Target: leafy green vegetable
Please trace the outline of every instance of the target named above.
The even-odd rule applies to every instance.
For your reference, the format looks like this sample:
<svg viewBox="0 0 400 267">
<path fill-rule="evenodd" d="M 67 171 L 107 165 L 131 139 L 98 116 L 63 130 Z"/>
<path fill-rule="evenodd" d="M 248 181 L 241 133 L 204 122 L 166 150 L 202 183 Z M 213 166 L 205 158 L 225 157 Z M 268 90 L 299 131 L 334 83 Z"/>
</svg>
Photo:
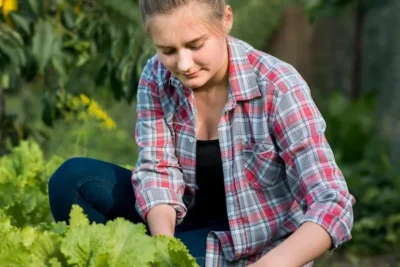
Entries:
<svg viewBox="0 0 400 267">
<path fill-rule="evenodd" d="M 163 267 L 166 266 L 185 266 L 183 267 L 197 266 L 195 258 L 191 256 L 188 250 L 184 244 L 180 241 L 178 239 L 165 236 L 156 236 L 156 246 L 158 251 L 157 254 L 157 266 Z"/>
<path fill-rule="evenodd" d="M 148 266 L 173 267 L 188 267 L 197 266 L 196 262 L 182 242 L 177 239 L 163 236 L 157 237 L 151 237 L 146 234 L 145 226 L 141 224 L 134 224 L 121 218 L 111 221 L 106 224 L 90 224 L 82 209 L 78 206 L 73 206 L 70 215 L 71 224 L 67 226 L 65 223 L 54 223 L 46 229 L 37 228 L 29 226 L 21 229 L 12 226 L 10 218 L 1 213 L 0 224 L 0 266 L 21 266 L 36 267 L 47 266 L 56 267 L 61 266 L 90 267 L 110 267 L 114 266 L 123 267 L 127 266 L 138 267 Z"/>
<path fill-rule="evenodd" d="M 151 237 L 146 234 L 146 227 L 142 224 L 134 224 L 121 218 L 111 221 L 106 224 L 91 224 L 80 206 L 73 206 L 70 215 L 70 226 L 64 222 L 54 223 L 48 206 L 47 185 L 49 178 L 56 168 L 62 163 L 63 159 L 56 157 L 46 162 L 38 144 L 28 141 L 24 141 L 9 154 L 0 158 L 0 190 L 8 193 L 0 194 L 0 204 L 3 208 L 0 212 L 0 266 L 56 267 L 63 266 L 87 267 L 116 266 L 120 267 L 129 266 L 169 266 L 186 267 L 197 266 L 195 260 L 181 241 L 175 238 L 159 237 Z"/>
<path fill-rule="evenodd" d="M 0 194 L 0 206 L 7 215 L 11 215 L 10 219 L 12 223 L 19 227 L 31 225 L 36 225 L 43 222 L 52 222 L 52 217 L 48 205 L 48 196 L 47 187 L 48 179 L 57 167 L 62 163 L 63 159 L 58 157 L 54 157 L 47 161 L 45 161 L 42 151 L 38 144 L 30 141 L 23 141 L 19 146 L 12 149 L 10 153 L 0 158 L 0 192 L 8 192 Z"/>
</svg>

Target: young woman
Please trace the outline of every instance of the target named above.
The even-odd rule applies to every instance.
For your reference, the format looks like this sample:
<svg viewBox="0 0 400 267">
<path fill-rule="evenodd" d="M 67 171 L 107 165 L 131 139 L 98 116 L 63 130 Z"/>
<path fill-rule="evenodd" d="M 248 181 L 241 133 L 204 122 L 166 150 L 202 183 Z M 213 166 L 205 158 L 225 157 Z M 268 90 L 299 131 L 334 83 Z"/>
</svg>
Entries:
<svg viewBox="0 0 400 267">
<path fill-rule="evenodd" d="M 123 217 L 136 223 L 145 222 L 152 235 L 168 235 L 180 238 L 202 266 L 298 267 L 312 264 L 313 260 L 329 249 L 335 249 L 351 238 L 354 198 L 349 192 L 344 178 L 336 163 L 331 149 L 324 135 L 326 124 L 311 97 L 307 84 L 293 67 L 265 53 L 256 50 L 246 43 L 229 36 L 233 21 L 232 9 L 222 0 L 141 0 L 140 4 L 144 25 L 157 49 L 157 54 L 147 62 L 141 77 L 137 98 L 137 117 L 136 140 L 140 150 L 136 166 L 133 172 L 109 163 L 83 158 L 73 158 L 64 163 L 51 178 L 49 185 L 50 204 L 55 220 L 67 220 L 71 205 L 76 203 L 82 206 L 91 221 L 103 223 L 117 217 Z"/>
</svg>

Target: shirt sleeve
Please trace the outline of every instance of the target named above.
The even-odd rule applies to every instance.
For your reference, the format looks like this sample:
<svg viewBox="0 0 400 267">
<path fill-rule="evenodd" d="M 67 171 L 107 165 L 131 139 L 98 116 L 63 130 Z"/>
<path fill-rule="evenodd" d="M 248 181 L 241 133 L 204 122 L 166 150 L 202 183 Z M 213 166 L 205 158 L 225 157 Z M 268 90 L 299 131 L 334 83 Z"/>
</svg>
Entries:
<svg viewBox="0 0 400 267">
<path fill-rule="evenodd" d="M 337 248 L 343 243 L 351 239 L 351 231 L 353 224 L 353 210 L 352 206 L 355 201 L 353 197 L 349 192 L 347 185 L 342 173 L 336 164 L 332 150 L 327 141 L 325 134 L 326 123 L 311 96 L 308 86 L 304 83 L 292 88 L 282 95 L 277 103 L 275 117 L 273 121 L 273 127 L 278 145 L 280 149 L 280 155 L 285 162 L 287 178 L 290 184 L 293 195 L 305 212 L 302 222 L 313 222 L 323 227 L 331 236 L 333 248 Z"/>
<path fill-rule="evenodd" d="M 165 204 L 170 205 L 176 210 L 177 216 L 176 224 L 180 224 L 186 214 L 186 208 L 182 199 L 184 193 L 185 185 L 180 166 L 176 157 L 172 134 L 166 122 L 159 96 L 154 64 L 149 60 L 146 65 L 140 79 L 138 88 L 137 99 L 137 119 L 135 132 L 135 136 L 139 151 L 137 162 L 132 174 L 132 182 L 136 199 L 136 209 L 145 222 L 148 213 L 150 209 L 158 205 Z"/>
</svg>

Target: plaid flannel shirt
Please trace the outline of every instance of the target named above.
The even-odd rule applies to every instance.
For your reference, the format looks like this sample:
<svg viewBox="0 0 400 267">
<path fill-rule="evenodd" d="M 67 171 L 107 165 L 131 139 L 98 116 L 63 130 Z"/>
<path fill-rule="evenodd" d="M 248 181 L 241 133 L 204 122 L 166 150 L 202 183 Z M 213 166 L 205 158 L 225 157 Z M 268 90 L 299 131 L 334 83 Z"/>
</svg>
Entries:
<svg viewBox="0 0 400 267">
<path fill-rule="evenodd" d="M 334 249 L 351 238 L 351 230 L 353 223 L 352 196 L 349 192 L 344 178 L 335 161 L 333 153 L 324 135 L 326 124 L 311 96 L 308 85 L 292 66 L 256 49 L 244 42 L 229 36 L 228 40 L 230 85 L 228 99 L 218 126 L 218 130 L 224 174 L 227 209 L 230 232 L 210 232 L 207 238 L 206 266 L 244 266 L 258 259 L 285 239 L 305 222 L 313 222 L 323 227 L 330 234 Z M 196 122 L 193 90 L 187 88 L 163 66 L 156 55 L 147 62 L 140 80 L 137 97 L 137 113 L 136 138 L 139 149 L 138 161 L 131 177 L 136 197 L 136 208 L 144 220 L 151 207 L 167 203 L 176 209 L 178 225 L 184 218 L 188 207 L 193 201 L 196 185 L 195 177 L 196 155 Z"/>
</svg>

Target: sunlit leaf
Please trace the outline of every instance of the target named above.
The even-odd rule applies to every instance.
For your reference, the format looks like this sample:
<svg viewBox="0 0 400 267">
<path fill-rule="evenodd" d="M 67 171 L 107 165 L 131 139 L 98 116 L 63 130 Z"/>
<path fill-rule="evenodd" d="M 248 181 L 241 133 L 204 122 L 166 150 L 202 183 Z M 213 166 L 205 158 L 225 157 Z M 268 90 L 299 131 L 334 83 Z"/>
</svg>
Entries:
<svg viewBox="0 0 400 267">
<path fill-rule="evenodd" d="M 43 1 L 33 0 L 28 0 L 31 8 L 35 14 L 39 16 L 40 14 L 41 16 L 42 11 Z"/>
<path fill-rule="evenodd" d="M 55 35 L 54 30 L 50 22 L 51 21 L 40 19 L 36 22 L 35 29 L 35 34 L 33 38 L 32 51 L 36 58 L 39 64 L 39 72 L 43 72 L 49 61 L 52 55 L 54 42 L 55 40 Z"/>
<path fill-rule="evenodd" d="M 70 29 L 72 29 L 75 25 L 75 16 L 72 9 L 70 8 L 66 8 L 62 13 L 63 21 L 66 27 Z"/>
<path fill-rule="evenodd" d="M 11 19 L 16 27 L 17 27 L 23 30 L 24 34 L 28 35 L 32 34 L 31 33 L 30 23 L 27 18 L 23 17 L 23 16 L 16 13 L 11 13 L 13 14 L 10 14 Z"/>
</svg>

